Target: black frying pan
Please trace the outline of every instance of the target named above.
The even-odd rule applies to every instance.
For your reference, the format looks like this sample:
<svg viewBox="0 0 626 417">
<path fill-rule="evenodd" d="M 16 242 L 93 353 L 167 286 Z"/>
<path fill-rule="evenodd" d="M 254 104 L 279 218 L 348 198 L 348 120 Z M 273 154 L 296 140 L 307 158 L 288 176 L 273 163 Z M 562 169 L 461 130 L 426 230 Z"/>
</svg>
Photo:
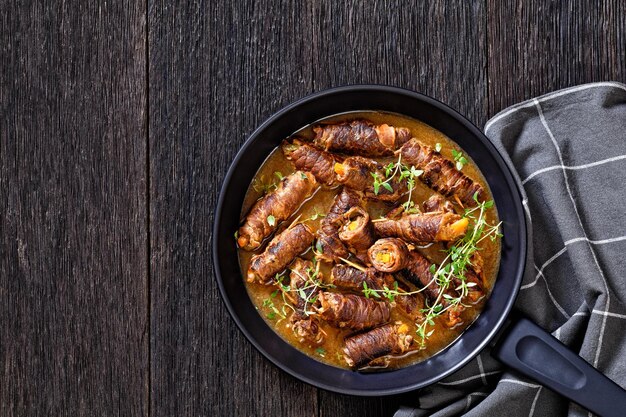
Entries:
<svg viewBox="0 0 626 417">
<path fill-rule="evenodd" d="M 274 364 L 293 376 L 317 387 L 340 393 L 365 396 L 396 394 L 420 388 L 436 382 L 458 370 L 473 358 L 489 343 L 495 344 L 492 354 L 502 362 L 600 415 L 613 416 L 622 415 L 626 409 L 626 392 L 568 349 L 549 334 L 527 319 L 509 317 L 522 280 L 527 253 L 528 226 L 525 218 L 519 189 L 509 168 L 497 150 L 478 128 L 451 108 L 427 96 L 398 88 L 382 86 L 350 86 L 328 90 L 309 96 L 286 107 L 267 120 L 251 135 L 237 155 L 226 176 L 216 209 L 213 239 L 213 250 L 216 278 L 225 304 L 238 326 L 251 343 Z M 490 186 L 502 224 L 503 235 L 501 261 L 496 283 L 483 311 L 472 325 L 449 347 L 425 361 L 397 370 L 375 373 L 362 373 L 341 369 L 318 362 L 289 345 L 266 324 L 255 308 L 247 294 L 237 259 L 237 252 L 233 235 L 239 226 L 241 209 L 246 191 L 256 172 L 264 160 L 281 141 L 303 127 L 325 117 L 340 113 L 361 110 L 375 110 L 398 113 L 423 121 L 453 139 L 476 162 Z"/>
</svg>

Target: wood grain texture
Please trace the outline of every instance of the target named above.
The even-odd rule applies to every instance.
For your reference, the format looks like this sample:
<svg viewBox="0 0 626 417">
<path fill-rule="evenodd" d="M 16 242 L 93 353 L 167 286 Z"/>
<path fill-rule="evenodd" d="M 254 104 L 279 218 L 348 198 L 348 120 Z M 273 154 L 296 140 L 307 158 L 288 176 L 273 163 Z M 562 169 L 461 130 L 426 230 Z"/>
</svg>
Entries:
<svg viewBox="0 0 626 417">
<path fill-rule="evenodd" d="M 307 36 L 313 46 L 312 72 L 309 76 L 315 91 L 341 85 L 366 83 L 395 85 L 423 93 L 442 101 L 464 114 L 475 123 L 482 124 L 487 104 L 484 95 L 486 87 L 486 11 L 483 1 L 442 1 L 420 2 L 391 1 L 348 4 L 344 2 L 327 2 L 312 2 L 310 6 L 312 22 L 300 21 L 301 27 L 308 28 Z"/>
<path fill-rule="evenodd" d="M 152 293 L 152 410 L 155 415 L 205 414 L 220 415 L 359 415 L 370 416 L 391 414 L 398 404 L 395 398 L 362 399 L 319 391 L 278 371 L 256 352 L 235 327 L 220 299 L 213 275 L 210 245 L 213 212 L 226 170 L 248 134 L 273 112 L 308 93 L 343 84 L 376 83 L 397 85 L 425 92 L 449 103 L 480 121 L 485 112 L 486 59 L 483 4 L 461 2 L 448 9 L 443 2 L 417 7 L 400 1 L 365 5 L 310 1 L 294 4 L 272 1 L 239 4 L 223 1 L 193 3 L 175 7 L 166 2 L 150 2 L 149 12 L 151 249 Z M 452 33 L 434 29 L 438 25 L 457 27 L 460 31 Z M 468 65 L 461 67 L 450 64 L 463 59 Z"/>
<path fill-rule="evenodd" d="M 488 1 L 489 85 L 489 117 L 515 103 L 559 89 L 579 84 L 597 81 L 626 81 L 626 2 L 619 0 L 588 1 L 584 0 L 566 1 L 547 0 L 515 1 Z"/>
<path fill-rule="evenodd" d="M 262 51 L 250 47 L 261 35 L 271 35 L 262 25 L 272 25 L 271 19 L 280 19 L 270 9 L 255 21 L 248 8 L 228 2 L 200 2 L 174 6 L 167 2 L 151 2 L 149 7 L 150 87 L 150 189 L 152 328 L 152 415 L 315 415 L 317 391 L 286 376 L 262 359 L 235 327 L 219 297 L 214 278 L 210 247 L 213 210 L 225 171 L 244 138 L 260 119 L 288 99 L 288 92 L 305 93 L 300 83 L 286 76 L 302 65 L 303 61 L 281 60 L 280 73 L 263 73 L 263 79 L 246 78 L 266 70 L 264 60 L 275 60 L 283 51 L 275 41 L 263 45 Z M 280 401 L 280 392 L 293 392 L 291 401 Z M 272 100 L 262 101 L 256 97 L 262 92 Z"/>
<path fill-rule="evenodd" d="M 152 415 L 303 415 L 315 415 L 317 408 L 316 390 L 285 375 L 262 358 L 237 330 L 220 299 L 214 278 L 210 247 L 213 212 L 226 170 L 245 137 L 262 119 L 292 99 L 307 93 L 312 88 L 296 75 L 310 62 L 310 49 L 304 39 L 297 45 L 277 34 L 276 28 L 288 26 L 298 15 L 297 11 L 273 2 L 263 7 L 253 2 L 246 6 L 229 2 L 193 2 L 177 5 L 165 1 L 149 3 L 150 137 L 150 200 L 152 295 L 151 333 L 152 391 Z M 289 391 L 289 401 L 282 396 Z"/>
<path fill-rule="evenodd" d="M 0 8 L 0 225 L 0 416 L 135 416 L 148 415 L 147 316 L 146 167 L 144 14 L 140 2 L 128 1 L 118 4 L 98 2 L 64 3 L 39 1 L 31 2 L 3 2 Z"/>
<path fill-rule="evenodd" d="M 499 110 L 521 100 L 578 83 L 605 80 L 626 81 L 626 4 L 620 0 L 558 2 L 554 0 L 383 2 L 196 0 L 175 3 L 162 0 L 110 2 L 20 2 L 8 0 L 0 5 L 0 276 L 0 416 L 68 415 L 391 416 L 400 403 L 416 403 L 417 393 L 381 398 L 360 398 L 333 394 L 303 384 L 269 364 L 242 336 L 226 312 L 215 283 L 210 248 L 214 209 L 226 170 L 248 135 L 273 112 L 307 94 L 340 85 L 364 83 L 391 84 L 422 92 L 451 105 L 479 126 Z"/>
</svg>

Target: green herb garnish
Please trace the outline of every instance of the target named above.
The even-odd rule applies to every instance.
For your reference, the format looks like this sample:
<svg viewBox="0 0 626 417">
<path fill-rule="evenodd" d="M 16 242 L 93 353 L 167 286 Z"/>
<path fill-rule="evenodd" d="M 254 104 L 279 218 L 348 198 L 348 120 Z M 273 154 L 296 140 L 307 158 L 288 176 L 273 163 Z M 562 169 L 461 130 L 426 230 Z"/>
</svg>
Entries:
<svg viewBox="0 0 626 417">
<path fill-rule="evenodd" d="M 453 149 L 451 150 L 455 163 L 456 161 L 456 167 L 460 172 L 464 166 L 464 165 L 468 163 L 468 161 L 463 155 L 463 153 Z"/>
<path fill-rule="evenodd" d="M 409 211 L 414 205 L 411 199 L 413 191 L 415 187 L 415 181 L 419 176 L 423 174 L 423 171 L 417 169 L 413 166 L 407 166 L 401 163 L 401 153 L 396 163 L 391 162 L 384 167 L 385 179 L 381 177 L 380 173 L 374 172 L 370 173 L 373 178 L 373 190 L 375 195 L 378 195 L 381 187 L 393 194 L 394 191 L 391 181 L 397 176 L 396 182 L 406 181 L 409 190 L 408 193 L 408 200 L 403 204 L 404 210 Z M 411 211 L 418 212 L 417 208 L 415 208 Z"/>
<path fill-rule="evenodd" d="M 409 167 L 402 165 L 401 169 L 400 178 L 401 180 L 406 179 L 409 189 L 407 201 L 404 203 L 402 205 L 405 211 L 409 211 L 414 207 L 414 203 L 412 200 L 412 193 L 415 187 L 415 182 L 418 177 L 422 175 L 424 171 L 416 169 L 414 166 Z"/>
<path fill-rule="evenodd" d="M 286 316 L 285 312 L 280 310 L 277 308 L 272 300 L 276 295 L 273 295 L 274 293 L 270 296 L 271 298 L 267 298 L 263 301 L 263 306 L 267 308 L 269 311 L 266 315 L 267 319 L 273 320 L 278 316 L 282 319 L 286 318 Z"/>
<path fill-rule="evenodd" d="M 495 225 L 489 224 L 486 218 L 486 210 L 493 207 L 493 201 L 479 202 L 476 193 L 474 199 L 478 205 L 474 208 L 465 210 L 463 217 L 470 219 L 470 226 L 464 237 L 445 250 L 446 256 L 439 266 L 433 264 L 428 268 L 433 277 L 430 283 L 422 288 L 415 291 L 405 292 L 398 289 L 398 283 L 394 282 L 393 288 L 389 288 L 385 285 L 382 289 L 371 289 L 364 281 L 362 292 L 366 297 L 384 297 L 393 302 L 395 297 L 415 294 L 423 291 L 434 282 L 439 286 L 439 294 L 434 303 L 421 311 L 424 315 L 423 320 L 417 324 L 416 332 L 419 337 L 420 346 L 424 346 L 426 339 L 431 336 L 434 330 L 428 331 L 427 327 L 435 324 L 434 319 L 441 315 L 446 311 L 462 304 L 462 300 L 468 295 L 470 289 L 477 284 L 473 282 L 467 282 L 465 273 L 472 265 L 472 256 L 480 250 L 479 243 L 487 238 L 494 240 L 502 236 L 499 230 L 501 222 Z M 455 297 L 446 293 L 448 289 L 452 286 L 455 279 L 459 279 L 460 283 L 455 289 L 459 295 Z"/>
<path fill-rule="evenodd" d="M 283 297 L 289 292 L 293 293 L 304 301 L 303 313 L 308 316 L 315 313 L 315 311 L 309 309 L 310 306 L 316 303 L 318 298 L 317 295 L 319 289 L 326 288 L 335 288 L 335 285 L 323 283 L 319 274 L 320 265 L 315 258 L 313 260 L 314 268 L 306 268 L 304 275 L 299 270 L 291 270 L 300 276 L 304 282 L 303 285 L 298 288 L 291 288 L 288 286 L 283 286 L 281 281 L 279 281 L 279 288 L 283 293 Z"/>
<path fill-rule="evenodd" d="M 322 218 L 327 217 L 322 213 L 318 212 L 316 207 L 314 214 L 312 215 L 308 218 L 303 220 L 304 221 L 314 221 L 320 218 Z"/>
<path fill-rule="evenodd" d="M 369 173 L 373 176 L 374 180 L 373 184 L 374 194 L 377 195 L 378 195 L 380 189 L 381 183 L 382 185 L 382 180 L 378 174 L 379 173 L 371 172 L 373 173 Z"/>
<path fill-rule="evenodd" d="M 318 255 L 323 255 L 324 251 L 322 244 L 320 240 L 316 240 L 314 251 L 315 255 L 320 256 Z"/>
<path fill-rule="evenodd" d="M 266 181 L 264 175 L 259 178 L 255 178 L 252 183 L 253 190 L 258 193 L 267 193 L 274 190 L 278 187 L 277 183 L 273 182 L 271 177 Z M 274 173 L 275 176 L 278 173 Z"/>
</svg>

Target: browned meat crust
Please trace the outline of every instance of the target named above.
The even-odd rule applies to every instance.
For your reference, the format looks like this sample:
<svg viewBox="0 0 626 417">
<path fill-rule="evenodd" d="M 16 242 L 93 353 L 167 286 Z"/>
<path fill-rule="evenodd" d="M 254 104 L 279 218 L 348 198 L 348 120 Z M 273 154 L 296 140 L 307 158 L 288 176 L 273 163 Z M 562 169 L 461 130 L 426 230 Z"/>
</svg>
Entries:
<svg viewBox="0 0 626 417">
<path fill-rule="evenodd" d="M 403 214 L 405 210 L 403 205 L 400 205 L 396 207 L 387 212 L 384 217 L 387 219 L 396 220 L 400 218 Z"/>
<path fill-rule="evenodd" d="M 422 310 L 426 307 L 424 298 L 421 293 L 417 293 L 418 294 L 399 295 L 395 297 L 396 308 L 404 315 L 413 321 L 419 321 L 423 319 L 423 315 Z"/>
<path fill-rule="evenodd" d="M 468 292 L 466 298 L 472 302 L 476 302 L 480 300 L 485 294 L 484 293 L 482 279 L 477 272 L 475 272 L 470 266 L 465 272 L 464 276 L 467 283 L 473 283 L 473 286 L 468 286 Z M 453 277 L 453 281 L 455 288 L 458 288 L 462 283 L 461 279 L 455 276 Z"/>
<path fill-rule="evenodd" d="M 315 236 L 307 225 L 301 223 L 287 229 L 273 238 L 269 243 L 262 254 L 254 255 L 251 259 L 247 275 L 248 282 L 253 282 L 266 283 L 278 273 L 282 271 L 292 262 L 294 258 L 307 250 L 312 244 Z"/>
<path fill-rule="evenodd" d="M 347 211 L 341 218 L 342 225 L 338 235 L 340 239 L 350 251 L 358 258 L 367 264 L 369 260 L 367 254 L 368 250 L 375 240 L 372 227 L 370 221 L 370 217 L 367 211 L 360 207 L 354 206 Z"/>
<path fill-rule="evenodd" d="M 290 280 L 289 286 L 290 288 L 286 295 L 292 303 L 301 316 L 305 316 L 304 311 L 306 307 L 306 300 L 301 296 L 300 289 L 306 297 L 310 297 L 312 293 L 313 289 L 304 289 L 307 285 L 307 279 L 309 272 L 313 270 L 314 267 L 311 261 L 300 258 L 296 258 L 291 265 Z"/>
<path fill-rule="evenodd" d="M 337 181 L 354 190 L 363 192 L 366 198 L 390 202 L 397 202 L 407 191 L 407 187 L 405 182 L 399 182 L 394 178 L 389 183 L 392 189 L 390 190 L 382 186 L 378 188 L 378 193 L 375 193 L 373 173 L 377 175 L 381 182 L 385 179 L 385 175 L 383 167 L 380 163 L 370 159 L 358 156 L 346 158 L 341 164 L 335 164 L 335 172 L 337 175 Z"/>
<path fill-rule="evenodd" d="M 470 259 L 472 270 L 478 275 L 480 279 L 482 284 L 484 285 L 486 284 L 484 281 L 485 277 L 483 276 L 483 272 L 484 260 L 480 252 L 476 251 L 471 255 Z"/>
<path fill-rule="evenodd" d="M 424 212 L 428 213 L 433 212 L 444 212 L 455 213 L 454 207 L 452 203 L 441 196 L 437 194 L 433 194 L 429 199 L 423 202 Z"/>
<path fill-rule="evenodd" d="M 334 155 L 307 144 L 296 139 L 291 143 L 284 141 L 281 147 L 284 154 L 287 159 L 293 162 L 296 169 L 309 172 L 314 175 L 319 182 L 331 187 L 336 184 L 336 175 L 334 171 L 334 165 L 336 160 Z"/>
<path fill-rule="evenodd" d="M 347 265 L 339 264 L 333 267 L 330 278 L 332 284 L 341 290 L 347 290 L 359 292 L 363 291 L 365 282 L 367 287 L 376 290 L 382 290 L 385 286 L 393 290 L 395 281 L 392 275 L 381 272 L 371 267 L 363 271 Z M 414 321 L 420 320 L 423 316 L 420 310 L 424 308 L 424 300 L 423 295 L 419 294 L 400 295 L 395 297 L 395 302 L 396 306 L 401 313 Z M 405 292 L 411 290 L 400 281 L 398 291 Z"/>
<path fill-rule="evenodd" d="M 435 212 L 435 213 L 416 214 L 406 215 L 397 220 L 380 220 L 373 223 L 376 233 L 382 236 L 397 237 L 411 243 L 418 244 L 418 245 L 432 242 L 451 241 L 455 241 L 465 233 L 468 225 L 468 220 L 452 213 Z"/>
<path fill-rule="evenodd" d="M 344 188 L 336 197 L 326 217 L 322 219 L 317 234 L 317 242 L 316 247 L 322 252 L 318 256 L 320 259 L 331 262 L 340 262 L 340 258 L 346 258 L 350 255 L 347 249 L 339 238 L 338 233 L 340 217 L 347 212 L 350 208 L 359 204 L 361 199 L 358 193 L 346 188 Z"/>
<path fill-rule="evenodd" d="M 324 333 L 320 326 L 319 322 L 317 319 L 310 317 L 299 319 L 296 318 L 296 316 L 292 316 L 292 329 L 294 333 L 298 338 L 301 343 L 308 342 L 317 345 L 322 344 L 325 339 Z"/>
<path fill-rule="evenodd" d="M 360 296 L 351 294 L 346 295 L 338 293 L 320 292 L 318 298 L 322 306 L 318 310 L 323 319 L 335 326 L 342 328 L 346 327 L 353 330 L 361 330 L 371 328 L 388 322 L 390 317 L 390 306 L 385 302 L 380 302 Z"/>
<path fill-rule="evenodd" d="M 295 310 L 291 317 L 291 324 L 293 332 L 298 338 L 301 343 L 307 341 L 316 345 L 323 343 L 325 337 L 323 332 L 320 327 L 317 319 L 306 314 L 306 301 L 301 295 L 300 291 L 302 291 L 306 297 L 312 297 L 313 288 L 307 288 L 307 278 L 309 271 L 313 270 L 314 266 L 312 262 L 297 257 L 291 266 L 289 290 L 286 293 L 287 298 L 291 301 L 295 308 Z"/>
<path fill-rule="evenodd" d="M 388 288 L 392 288 L 394 280 L 392 276 L 387 274 L 382 273 L 373 268 L 367 268 L 365 272 L 347 265 L 337 264 L 331 269 L 331 283 L 341 289 L 361 292 L 364 288 L 363 284 L 364 282 L 369 288 L 381 290 L 385 284 Z"/>
<path fill-rule="evenodd" d="M 478 201 L 484 200 L 485 192 L 482 186 L 456 169 L 455 164 L 451 161 L 443 157 L 439 152 L 413 138 L 401 147 L 399 151 L 401 154 L 403 162 L 407 164 L 413 165 L 417 168 L 424 171 L 419 178 L 429 187 L 447 197 L 455 195 L 459 198 L 462 203 L 472 207 L 476 204 L 473 198 L 474 194 L 478 192 Z"/>
<path fill-rule="evenodd" d="M 437 300 L 446 308 L 449 304 L 445 297 L 438 297 L 441 289 L 437 282 L 433 279 L 434 275 L 430 270 L 431 263 L 425 256 L 413 250 L 410 254 L 410 259 L 406 269 L 403 272 L 403 276 L 410 282 L 425 289 L 424 293 L 430 300 L 432 304 Z M 450 328 L 461 322 L 460 315 L 464 309 L 462 305 L 451 307 L 447 310 L 447 324 Z M 444 292 L 454 298 L 459 297 L 454 289 L 449 288 Z"/>
<path fill-rule="evenodd" d="M 408 329 L 406 325 L 388 324 L 366 332 L 351 336 L 345 339 L 344 356 L 347 364 L 352 367 L 361 367 L 370 363 L 373 359 L 390 354 L 400 354 L 406 352 L 409 348 L 413 340 L 412 336 L 407 334 Z"/>
<path fill-rule="evenodd" d="M 254 250 L 259 248 L 264 240 L 277 230 L 279 223 L 290 217 L 317 188 L 317 182 L 312 174 L 301 171 L 297 171 L 283 179 L 275 190 L 267 194 L 255 203 L 238 232 L 237 244 L 245 250 Z M 269 216 L 273 216 L 273 221 L 268 221 Z"/>
<path fill-rule="evenodd" d="M 313 129 L 316 135 L 314 139 L 314 144 L 319 147 L 325 150 L 357 155 L 374 156 L 392 155 L 394 150 L 401 146 L 410 139 L 411 134 L 408 128 L 396 128 L 385 124 L 377 126 L 366 120 L 351 120 L 353 121 L 318 126 Z"/>
<path fill-rule="evenodd" d="M 414 251 L 410 253 L 410 260 L 403 274 L 407 280 L 417 286 L 425 288 L 424 292 L 432 302 L 438 298 L 440 288 L 433 279 L 434 275 L 430 270 L 431 262 L 424 256 L 418 252 Z"/>
<path fill-rule="evenodd" d="M 406 245 L 402 240 L 395 238 L 385 238 L 377 240 L 369 249 L 368 253 L 371 264 L 378 270 L 383 272 L 390 273 L 397 272 L 406 267 L 409 257 L 409 250 Z"/>
</svg>

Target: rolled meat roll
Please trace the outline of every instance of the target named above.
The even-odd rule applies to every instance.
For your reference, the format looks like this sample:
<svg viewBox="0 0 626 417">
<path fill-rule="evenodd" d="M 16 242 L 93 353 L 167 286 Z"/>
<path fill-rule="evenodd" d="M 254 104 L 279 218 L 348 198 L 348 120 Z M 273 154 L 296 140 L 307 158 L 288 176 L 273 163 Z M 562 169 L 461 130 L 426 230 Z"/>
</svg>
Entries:
<svg viewBox="0 0 626 417">
<path fill-rule="evenodd" d="M 312 262 L 297 257 L 291 266 L 289 290 L 285 294 L 294 306 L 295 310 L 290 319 L 293 332 L 301 343 L 308 342 L 317 345 L 322 344 L 325 338 L 317 319 L 306 313 L 307 307 L 307 300 L 301 296 L 304 295 L 309 299 L 309 304 L 315 290 L 314 285 L 308 285 L 307 277 L 314 267 Z M 318 274 L 318 279 L 322 279 Z"/>
<path fill-rule="evenodd" d="M 349 250 L 365 263 L 369 262 L 367 254 L 369 248 L 374 242 L 373 230 L 370 221 L 370 217 L 367 211 L 360 207 L 355 206 L 351 208 L 342 216 L 341 221 L 343 224 L 339 230 L 339 238 Z"/>
<path fill-rule="evenodd" d="M 330 277 L 331 283 L 339 289 L 360 292 L 364 290 L 364 282 L 369 289 L 382 290 L 385 286 L 390 289 L 394 288 L 396 282 L 391 274 L 387 274 L 379 271 L 371 267 L 363 271 L 347 265 L 340 264 L 333 267 Z M 414 321 L 421 320 L 423 317 L 421 310 L 425 307 L 424 298 L 420 293 L 415 294 L 403 294 L 395 297 L 395 304 L 399 312 Z M 411 291 L 405 284 L 399 281 L 397 290 L 401 293 Z"/>
<path fill-rule="evenodd" d="M 466 283 L 471 284 L 467 286 L 467 294 L 464 296 L 468 299 L 473 303 L 479 301 L 485 295 L 483 287 L 483 281 L 481 275 L 477 272 L 470 266 L 464 271 L 464 279 Z M 453 276 L 453 282 L 455 289 L 459 288 L 462 284 L 462 279 L 457 276 Z"/>
<path fill-rule="evenodd" d="M 373 223 L 376 233 L 383 236 L 400 238 L 408 242 L 419 245 L 433 242 L 450 241 L 454 241 L 464 235 L 467 229 L 469 223 L 468 219 L 464 218 L 452 213 L 434 212 L 436 213 L 413 214 L 404 216 L 397 220 L 384 219 Z"/>
<path fill-rule="evenodd" d="M 390 306 L 385 302 L 381 302 L 357 295 L 326 292 L 320 292 L 318 296 L 321 306 L 318 310 L 322 319 L 339 328 L 348 328 L 354 330 L 361 330 L 371 328 L 388 322 L 390 318 Z"/>
<path fill-rule="evenodd" d="M 454 207 L 452 203 L 441 196 L 437 194 L 434 194 L 427 200 L 423 202 L 424 213 L 439 212 L 444 212 L 455 213 Z"/>
<path fill-rule="evenodd" d="M 332 268 L 330 278 L 333 285 L 340 289 L 355 291 L 362 291 L 364 288 L 364 283 L 370 288 L 380 290 L 386 285 L 392 289 L 394 280 L 391 275 L 383 273 L 373 268 L 367 268 L 364 272 L 358 269 L 347 265 L 337 264 Z"/>
<path fill-rule="evenodd" d="M 399 151 L 405 164 L 414 165 L 418 169 L 423 170 L 423 174 L 418 178 L 429 187 L 447 197 L 457 196 L 462 203 L 471 206 L 477 205 L 472 196 L 477 193 L 478 201 L 483 201 L 486 195 L 484 188 L 460 171 L 456 169 L 455 164 L 430 147 L 413 138 L 403 145 Z"/>
<path fill-rule="evenodd" d="M 405 268 L 409 259 L 409 250 L 406 245 L 402 240 L 395 238 L 384 238 L 376 241 L 368 250 L 368 256 L 373 267 L 382 272 L 391 273 L 399 271 Z"/>
<path fill-rule="evenodd" d="M 305 343 L 307 342 L 316 345 L 322 344 L 325 339 L 325 335 L 317 319 L 310 317 L 299 319 L 292 315 L 292 330 L 301 343 Z"/>
<path fill-rule="evenodd" d="M 485 284 L 484 279 L 483 273 L 484 260 L 480 252 L 476 251 L 471 255 L 470 260 L 472 270 L 480 277 L 482 283 Z"/>
<path fill-rule="evenodd" d="M 282 272 L 292 262 L 294 258 L 307 250 L 312 244 L 314 239 L 314 235 L 309 227 L 305 224 L 299 223 L 287 229 L 274 237 L 268 244 L 263 253 L 252 256 L 247 275 L 248 282 L 255 282 L 265 284 L 278 273 Z"/>
<path fill-rule="evenodd" d="M 348 211 L 351 207 L 356 206 L 360 203 L 361 199 L 358 193 L 344 187 L 342 191 L 336 197 L 327 215 L 321 220 L 317 235 L 317 242 L 316 247 L 322 252 L 317 255 L 320 259 L 330 262 L 340 262 L 340 258 L 347 258 L 349 254 L 348 250 L 339 238 L 338 233 L 340 225 L 339 221 L 340 217 Z"/>
<path fill-rule="evenodd" d="M 421 321 L 424 316 L 422 311 L 426 306 L 424 297 L 420 292 L 415 294 L 403 294 L 395 296 L 395 302 L 397 310 L 405 316 L 413 321 Z M 399 291 L 405 291 L 401 290 L 399 287 Z"/>
<path fill-rule="evenodd" d="M 448 308 L 447 313 L 446 326 L 453 327 L 462 321 L 460 316 L 464 308 L 459 304 L 449 308 L 449 303 L 447 299 L 439 296 L 442 289 L 434 279 L 434 275 L 430 270 L 432 263 L 425 256 L 413 250 L 410 254 L 409 261 L 406 268 L 403 271 L 403 275 L 407 280 L 413 284 L 423 288 L 425 294 L 433 304 L 437 299 L 445 308 Z M 453 288 L 446 288 L 443 292 L 453 298 L 459 297 Z"/>
<path fill-rule="evenodd" d="M 389 202 L 397 202 L 408 190 L 405 182 L 401 182 L 394 178 L 388 182 L 391 190 L 381 185 L 376 189 L 374 185 L 375 181 L 374 176 L 377 176 L 381 182 L 385 180 L 385 174 L 383 166 L 374 160 L 358 156 L 346 158 L 342 163 L 335 163 L 334 170 L 337 175 L 337 181 L 342 184 L 354 190 L 363 192 L 366 198 L 371 199 Z"/>
<path fill-rule="evenodd" d="M 400 205 L 396 207 L 387 212 L 384 217 L 386 219 L 397 220 L 401 218 L 405 211 L 404 206 Z"/>
<path fill-rule="evenodd" d="M 385 156 L 392 155 L 394 150 L 401 146 L 409 140 L 411 136 L 410 130 L 402 127 L 395 127 L 385 124 L 375 126 L 373 123 L 365 120 L 353 120 L 353 121 L 322 125 L 318 126 L 313 129 L 316 136 L 313 141 L 316 146 L 328 151 L 334 151 L 354 155 L 373 156 Z"/>
<path fill-rule="evenodd" d="M 280 223 L 290 217 L 317 188 L 317 182 L 312 174 L 300 170 L 282 179 L 276 190 L 267 194 L 255 203 L 247 216 L 243 225 L 239 228 L 237 240 L 239 247 L 251 251 L 259 248 L 264 240 L 277 230 Z"/>
<path fill-rule="evenodd" d="M 306 288 L 309 274 L 314 268 L 312 261 L 296 258 L 290 266 L 290 275 L 289 291 L 285 292 L 287 297 L 295 307 L 300 316 L 306 316 L 305 312 L 307 300 L 301 296 L 303 295 L 308 299 L 310 299 L 314 290 L 313 285 L 308 286 L 312 288 Z"/>
<path fill-rule="evenodd" d="M 336 185 L 336 175 L 334 171 L 334 165 L 337 159 L 334 155 L 307 144 L 295 138 L 291 143 L 284 141 L 281 147 L 285 157 L 293 163 L 296 169 L 309 172 L 314 175 L 317 181 L 328 186 Z"/>
<path fill-rule="evenodd" d="M 413 340 L 412 336 L 408 334 L 409 327 L 404 324 L 388 324 L 369 331 L 351 336 L 345 339 L 344 358 L 347 364 L 352 367 L 358 368 L 366 365 L 375 359 L 385 355 L 394 354 L 400 354 L 406 352 L 410 347 Z"/>
</svg>

